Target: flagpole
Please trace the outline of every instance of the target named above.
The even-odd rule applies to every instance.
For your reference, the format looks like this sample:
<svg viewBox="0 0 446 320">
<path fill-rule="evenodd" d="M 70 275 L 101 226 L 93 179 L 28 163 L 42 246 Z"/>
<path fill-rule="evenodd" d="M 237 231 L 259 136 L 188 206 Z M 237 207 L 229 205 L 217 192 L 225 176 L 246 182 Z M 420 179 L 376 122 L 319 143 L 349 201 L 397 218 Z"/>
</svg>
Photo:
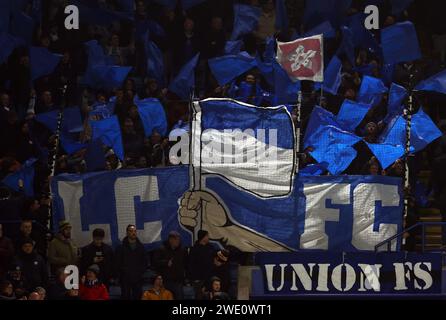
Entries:
<svg viewBox="0 0 446 320">
<path fill-rule="evenodd" d="M 193 87 L 190 94 L 189 109 L 190 126 L 189 135 L 190 146 L 189 155 L 189 160 L 190 182 L 190 191 L 192 192 L 201 190 L 201 153 L 200 156 L 200 162 L 198 167 L 194 166 L 195 148 L 195 142 L 194 138 L 192 134 L 193 128 L 195 121 L 195 109 L 193 105 L 195 98 Z M 193 229 L 192 237 L 194 244 L 198 239 L 198 231 L 202 229 L 203 221 L 202 217 L 203 215 L 203 203 L 200 199 L 200 212 L 196 219 L 196 225 Z M 200 154 L 201 152 L 201 145 L 200 147 Z"/>
<path fill-rule="evenodd" d="M 52 231 L 53 227 L 53 195 L 51 189 L 51 178 L 55 176 L 55 169 L 57 157 L 60 141 L 60 136 L 62 128 L 63 120 L 63 114 L 65 106 L 65 94 L 67 89 L 67 85 L 64 85 L 61 89 L 62 93 L 61 98 L 61 107 L 58 116 L 57 124 L 55 134 L 55 143 L 51 160 L 49 164 L 49 168 L 51 172 L 50 174 L 49 193 L 49 197 L 51 201 L 49 219 L 47 223 L 47 229 Z"/>
<path fill-rule="evenodd" d="M 300 161 L 299 157 L 300 147 L 301 125 L 301 114 L 302 96 L 302 92 L 300 89 L 298 92 L 297 113 L 297 123 L 295 131 L 295 139 L 296 159 L 296 167 L 295 172 L 298 173 L 299 171 L 299 165 Z"/>
</svg>

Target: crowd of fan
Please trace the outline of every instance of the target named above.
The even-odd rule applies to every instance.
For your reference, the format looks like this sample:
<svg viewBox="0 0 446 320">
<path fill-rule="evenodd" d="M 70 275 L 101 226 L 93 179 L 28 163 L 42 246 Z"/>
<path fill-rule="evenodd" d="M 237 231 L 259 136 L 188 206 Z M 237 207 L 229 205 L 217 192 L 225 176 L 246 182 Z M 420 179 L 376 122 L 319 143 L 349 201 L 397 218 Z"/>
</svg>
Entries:
<svg viewBox="0 0 446 320">
<path fill-rule="evenodd" d="M 186 279 L 194 287 L 197 298 L 227 298 L 231 290 L 228 263 L 229 251 L 213 249 L 206 234 L 200 233 L 198 241 L 190 251 L 182 247 L 179 234 L 172 232 L 162 247 L 151 255 L 150 266 L 157 272 L 150 290 L 142 292 L 142 278 L 149 264 L 146 253 L 136 234 L 136 228 L 130 225 L 121 246 L 115 250 L 103 243 L 104 231 L 99 229 L 93 232 L 93 243 L 79 251 L 70 236 L 70 224 L 63 222 L 54 237 L 48 236 L 50 164 L 53 154 L 57 151 L 55 173 L 85 173 L 85 149 L 70 155 L 65 153 L 62 147 L 55 148 L 56 138 L 48 129 L 33 119 L 35 115 L 57 109 L 60 105 L 79 106 L 86 127 L 79 138 L 87 142 L 89 138 L 88 122 L 90 111 L 115 97 L 115 112 L 121 125 L 125 159 L 121 162 L 110 148 L 104 148 L 106 163 L 104 170 L 170 166 L 169 152 L 172 142 L 157 132 L 146 138 L 133 97 L 159 99 L 165 110 L 169 129 L 188 128 L 188 101 L 183 101 L 156 80 L 147 76 L 146 60 L 141 43 L 133 36 L 134 25 L 126 20 L 108 27 L 81 24 L 80 30 L 64 30 L 64 1 L 45 1 L 42 23 L 34 34 L 34 44 L 64 55 L 60 63 L 52 74 L 31 82 L 29 54 L 25 47 L 16 48 L 6 63 L 0 65 L 0 179 L 20 169 L 26 160 L 36 157 L 34 187 L 35 198 L 25 198 L 21 188 L 18 193 L 4 187 L 0 191 L 0 221 L 22 222 L 4 224 L 0 232 L 0 299 L 60 299 L 107 299 L 109 286 L 119 282 L 123 299 L 160 299 L 183 298 L 182 289 Z M 165 30 L 166 36 L 152 39 L 163 52 L 165 68 L 165 83 L 169 83 L 181 67 L 197 53 L 202 52 L 197 68 L 195 90 L 198 98 L 235 96 L 231 85 L 219 86 L 209 70 L 207 59 L 222 56 L 233 24 L 233 1 L 223 0 L 207 1 L 185 12 L 178 6 L 173 11 L 152 1 L 135 0 L 135 22 L 153 19 Z M 416 24 L 424 53 L 423 60 L 397 65 L 393 81 L 407 87 L 412 74 L 417 82 L 438 71 L 445 65 L 444 49 L 438 44 L 435 51 L 430 35 L 446 33 L 439 20 L 419 19 L 411 13 L 421 9 L 418 4 L 400 18 L 391 15 L 386 6 L 380 7 L 381 26 L 387 26 L 408 17 Z M 366 50 L 357 50 L 355 67 L 342 55 L 342 83 L 336 96 L 313 90 L 312 83 L 302 82 L 303 99 L 302 124 L 304 129 L 313 107 L 317 104 L 336 114 L 345 98 L 355 100 L 361 81 L 361 75 L 357 70 L 362 66 L 373 65 L 372 75 L 379 78 L 382 62 Z M 291 29 L 275 30 L 274 2 L 270 0 L 252 0 L 237 2 L 260 6 L 262 11 L 257 30 L 243 37 L 242 50 L 253 56 L 264 51 L 266 38 L 273 36 L 282 41 L 290 40 L 294 30 L 301 31 L 304 1 L 286 1 Z M 111 90 L 93 90 L 81 84 L 80 79 L 87 65 L 84 42 L 96 39 L 117 65 L 134 67 L 122 87 Z M 344 174 L 404 176 L 404 162 L 400 159 L 385 171 L 362 141 L 355 145 L 358 155 Z M 446 181 L 441 172 L 446 147 L 444 138 L 413 159 L 414 176 L 424 167 L 432 167 L 434 171 L 433 189 L 438 198 Z M 387 94 L 381 102 L 370 110 L 356 132 L 368 142 L 375 142 L 383 128 L 381 121 L 386 116 Z M 235 80 L 236 84 L 244 83 L 252 89 L 243 101 L 264 105 L 269 103 L 263 94 L 271 89 L 255 67 Z M 79 290 L 65 288 L 63 267 L 70 264 L 79 265 L 82 276 Z M 438 106 L 444 101 L 442 97 L 427 95 L 420 101 L 437 122 L 443 115 Z M 340 32 L 335 38 L 325 41 L 325 55 L 330 57 L 340 43 Z M 314 162 L 309 153 L 311 147 L 302 153 L 301 167 Z M 364 6 L 363 1 L 353 1 L 349 14 L 361 11 Z M 107 0 L 102 3 L 111 9 L 118 7 L 117 1 Z M 66 85 L 65 94 L 60 91 Z"/>
</svg>

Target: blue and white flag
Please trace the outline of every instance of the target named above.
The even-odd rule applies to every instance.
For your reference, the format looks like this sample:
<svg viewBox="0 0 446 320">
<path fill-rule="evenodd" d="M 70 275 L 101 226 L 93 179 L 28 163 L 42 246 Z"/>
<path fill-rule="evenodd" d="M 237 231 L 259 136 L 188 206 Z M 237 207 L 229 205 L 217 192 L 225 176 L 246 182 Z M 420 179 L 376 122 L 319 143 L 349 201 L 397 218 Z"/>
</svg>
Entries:
<svg viewBox="0 0 446 320">
<path fill-rule="evenodd" d="M 194 113 L 192 127 L 192 152 L 191 156 L 193 167 L 199 169 L 203 175 L 220 175 L 240 188 L 261 197 L 285 196 L 291 192 L 295 167 L 294 150 L 294 129 L 291 116 L 286 107 L 262 108 L 228 99 L 207 99 L 202 101 L 194 103 Z M 201 178 L 197 176 L 196 181 Z"/>
</svg>

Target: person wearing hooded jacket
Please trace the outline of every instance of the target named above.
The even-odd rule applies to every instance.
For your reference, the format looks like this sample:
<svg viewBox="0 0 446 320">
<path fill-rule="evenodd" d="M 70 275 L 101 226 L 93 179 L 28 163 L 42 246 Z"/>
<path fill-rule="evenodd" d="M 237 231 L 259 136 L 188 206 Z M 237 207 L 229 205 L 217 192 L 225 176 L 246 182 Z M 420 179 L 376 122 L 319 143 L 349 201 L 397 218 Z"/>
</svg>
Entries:
<svg viewBox="0 0 446 320">
<path fill-rule="evenodd" d="M 116 248 L 116 273 L 119 277 L 121 288 L 121 298 L 124 300 L 140 300 L 142 295 L 143 275 L 147 267 L 147 262 L 146 253 L 143 245 L 137 237 L 137 233 L 136 226 L 132 225 L 128 225 L 126 229 L 127 236 L 122 240 L 122 244 Z"/>
<path fill-rule="evenodd" d="M 48 260 L 51 265 L 51 269 L 53 274 L 55 273 L 57 269 L 65 267 L 68 265 L 77 265 L 78 261 L 78 250 L 71 238 L 71 226 L 69 222 L 63 220 L 59 222 L 59 233 L 55 235 L 53 239 L 50 243 L 48 249 Z"/>
<path fill-rule="evenodd" d="M 20 251 L 14 259 L 14 265 L 20 266 L 22 274 L 23 274 L 27 291 L 33 291 L 37 287 L 46 287 L 48 283 L 48 275 L 47 266 L 44 260 L 34 249 L 34 242 L 31 238 L 27 238 L 22 240 L 20 244 Z"/>
<path fill-rule="evenodd" d="M 165 288 L 172 292 L 177 300 L 183 300 L 183 287 L 185 276 L 185 270 L 187 255 L 187 251 L 182 247 L 180 234 L 175 231 L 170 231 L 168 238 L 159 249 L 155 251 L 153 258 L 153 264 L 156 270 L 163 278 Z"/>
<path fill-rule="evenodd" d="M 82 277 L 81 282 L 79 285 L 79 296 L 81 300 L 109 300 L 109 294 L 106 287 L 98 278 L 100 273 L 100 269 L 98 265 L 94 264 L 87 268 L 86 275 Z"/>
</svg>

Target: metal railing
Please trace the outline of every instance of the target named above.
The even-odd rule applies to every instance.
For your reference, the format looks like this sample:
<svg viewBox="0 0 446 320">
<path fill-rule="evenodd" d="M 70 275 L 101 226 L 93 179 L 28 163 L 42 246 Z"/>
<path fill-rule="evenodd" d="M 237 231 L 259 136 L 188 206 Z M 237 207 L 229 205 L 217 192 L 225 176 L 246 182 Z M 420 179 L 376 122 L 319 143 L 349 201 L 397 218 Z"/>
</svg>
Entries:
<svg viewBox="0 0 446 320">
<path fill-rule="evenodd" d="M 426 234 L 426 226 L 444 226 L 445 229 L 446 227 L 446 222 L 419 222 L 414 225 L 404 230 L 397 234 L 382 242 L 377 244 L 375 247 L 375 252 L 377 252 L 379 248 L 385 245 L 387 245 L 387 251 L 391 251 L 391 243 L 396 239 L 404 235 L 405 233 L 420 227 L 422 228 L 421 232 L 421 236 L 422 252 L 426 251 L 425 250 L 426 238 L 425 240 Z M 444 232 L 442 229 L 442 235 L 444 238 Z"/>
</svg>

